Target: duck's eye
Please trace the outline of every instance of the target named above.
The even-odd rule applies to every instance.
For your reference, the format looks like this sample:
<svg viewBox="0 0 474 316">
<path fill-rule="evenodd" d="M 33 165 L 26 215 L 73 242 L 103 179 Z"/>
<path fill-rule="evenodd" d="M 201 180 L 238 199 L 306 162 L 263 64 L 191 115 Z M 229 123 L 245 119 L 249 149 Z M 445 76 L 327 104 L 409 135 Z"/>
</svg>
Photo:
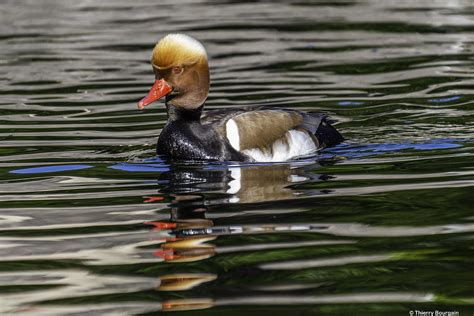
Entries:
<svg viewBox="0 0 474 316">
<path fill-rule="evenodd" d="M 184 69 L 184 68 L 180 66 L 176 66 L 172 68 L 172 70 L 173 74 L 178 75 L 182 73 Z"/>
</svg>

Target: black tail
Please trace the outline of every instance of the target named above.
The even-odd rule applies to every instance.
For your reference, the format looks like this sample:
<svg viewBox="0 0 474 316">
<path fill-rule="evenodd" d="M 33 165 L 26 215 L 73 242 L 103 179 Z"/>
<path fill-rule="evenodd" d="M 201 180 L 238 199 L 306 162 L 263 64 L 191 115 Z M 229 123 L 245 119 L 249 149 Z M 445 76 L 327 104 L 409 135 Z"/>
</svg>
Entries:
<svg viewBox="0 0 474 316">
<path fill-rule="evenodd" d="M 321 122 L 315 133 L 315 135 L 319 141 L 320 143 L 320 147 L 323 147 L 334 146 L 340 143 L 344 140 L 343 136 L 330 124 L 326 118 L 325 116 L 324 118 L 322 118 Z"/>
</svg>

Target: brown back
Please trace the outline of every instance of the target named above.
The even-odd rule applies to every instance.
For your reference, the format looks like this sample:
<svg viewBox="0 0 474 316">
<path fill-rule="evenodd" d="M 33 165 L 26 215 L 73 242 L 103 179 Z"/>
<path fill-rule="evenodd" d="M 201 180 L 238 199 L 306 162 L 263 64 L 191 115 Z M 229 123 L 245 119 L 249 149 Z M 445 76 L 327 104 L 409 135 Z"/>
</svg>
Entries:
<svg viewBox="0 0 474 316">
<path fill-rule="evenodd" d="M 258 111 L 254 111 L 242 113 L 237 115 L 232 118 L 236 123 L 238 127 L 240 140 L 240 150 L 255 148 L 264 149 L 275 142 L 276 140 L 280 139 L 290 130 L 295 128 L 303 123 L 303 116 L 297 112 L 292 112 L 269 110 L 260 110 Z"/>
</svg>

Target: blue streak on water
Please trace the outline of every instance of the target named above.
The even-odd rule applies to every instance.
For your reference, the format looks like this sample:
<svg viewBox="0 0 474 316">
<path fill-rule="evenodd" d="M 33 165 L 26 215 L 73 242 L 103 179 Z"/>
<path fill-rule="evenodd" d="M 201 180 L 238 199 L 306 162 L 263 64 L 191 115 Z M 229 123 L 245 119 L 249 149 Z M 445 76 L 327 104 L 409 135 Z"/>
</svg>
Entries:
<svg viewBox="0 0 474 316">
<path fill-rule="evenodd" d="M 218 170 L 234 168 L 245 168 L 257 166 L 272 166 L 281 165 L 302 166 L 312 164 L 320 160 L 328 159 L 333 157 L 333 154 L 327 154 L 319 153 L 316 155 L 289 161 L 275 162 L 248 162 L 228 161 L 218 162 L 220 161 L 192 160 L 181 160 L 173 161 L 173 166 L 188 167 L 198 167 L 204 170 Z M 165 162 L 163 159 L 158 156 L 158 157 L 149 158 L 145 159 L 141 162 L 133 163 L 121 163 L 107 167 L 107 168 L 130 172 L 166 172 L 170 171 L 170 164 Z"/>
<path fill-rule="evenodd" d="M 445 103 L 457 100 L 461 98 L 461 96 L 452 96 L 448 97 L 442 98 L 437 98 L 429 99 L 428 102 L 433 103 Z"/>
<path fill-rule="evenodd" d="M 437 139 L 422 143 L 403 143 L 397 144 L 391 143 L 360 145 L 351 145 L 343 144 L 326 150 L 332 154 L 349 156 L 353 158 L 369 156 L 370 155 L 383 154 L 389 152 L 395 152 L 405 150 L 418 150 L 422 151 L 431 150 L 451 149 L 463 147 L 464 146 L 455 142 L 463 141 L 459 139 Z"/>
<path fill-rule="evenodd" d="M 62 165 L 46 166 L 29 168 L 19 169 L 9 171 L 9 173 L 18 174 L 31 174 L 48 173 L 59 172 L 76 170 L 80 170 L 85 169 L 92 168 L 95 166 L 88 165 L 74 164 L 71 164 L 67 165 Z"/>
<path fill-rule="evenodd" d="M 167 166 L 160 164 L 142 164 L 124 163 L 120 163 L 122 164 L 118 164 L 111 166 L 108 167 L 108 168 L 125 171 L 134 172 L 165 172 L 170 170 Z"/>
<path fill-rule="evenodd" d="M 337 103 L 338 105 L 347 106 L 351 105 L 355 105 L 355 106 L 364 104 L 364 102 L 354 101 L 341 101 Z"/>
</svg>

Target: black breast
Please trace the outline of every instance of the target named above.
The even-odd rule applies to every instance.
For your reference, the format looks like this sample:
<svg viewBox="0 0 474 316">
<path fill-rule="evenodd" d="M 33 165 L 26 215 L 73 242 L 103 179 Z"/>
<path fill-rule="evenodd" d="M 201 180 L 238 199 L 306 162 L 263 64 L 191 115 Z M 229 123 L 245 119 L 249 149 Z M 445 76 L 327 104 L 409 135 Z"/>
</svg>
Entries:
<svg viewBox="0 0 474 316">
<path fill-rule="evenodd" d="M 157 153 L 161 155 L 165 155 L 171 158 L 180 159 L 215 160 L 222 161 L 228 160 L 241 161 L 246 160 L 245 156 L 235 151 L 217 132 L 212 126 L 204 126 L 199 122 L 170 121 L 165 125 L 159 137 L 157 145 Z"/>
</svg>

